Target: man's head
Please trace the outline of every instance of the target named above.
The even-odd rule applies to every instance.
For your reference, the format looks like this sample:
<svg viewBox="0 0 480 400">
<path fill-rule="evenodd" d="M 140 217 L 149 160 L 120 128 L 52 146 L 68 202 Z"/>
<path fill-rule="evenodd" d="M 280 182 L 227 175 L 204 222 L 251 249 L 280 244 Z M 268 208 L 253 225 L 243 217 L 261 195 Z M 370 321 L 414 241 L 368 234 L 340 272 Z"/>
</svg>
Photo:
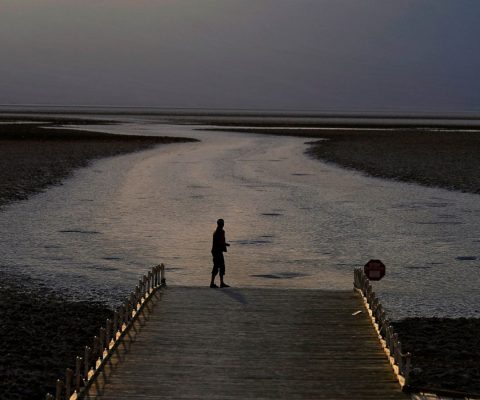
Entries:
<svg viewBox="0 0 480 400">
<path fill-rule="evenodd" d="M 224 220 L 222 219 L 218 219 L 217 221 L 217 225 L 219 228 L 223 228 L 224 226 Z"/>
</svg>

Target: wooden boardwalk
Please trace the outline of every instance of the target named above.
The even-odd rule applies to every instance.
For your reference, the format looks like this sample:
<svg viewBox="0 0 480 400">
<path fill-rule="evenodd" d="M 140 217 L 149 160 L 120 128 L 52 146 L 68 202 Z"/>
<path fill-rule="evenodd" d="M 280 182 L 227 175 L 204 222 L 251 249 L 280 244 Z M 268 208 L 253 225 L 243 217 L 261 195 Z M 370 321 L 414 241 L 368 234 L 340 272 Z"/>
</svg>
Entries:
<svg viewBox="0 0 480 400">
<path fill-rule="evenodd" d="M 376 335 L 359 295 L 352 292 L 270 289 L 219 289 L 184 287 L 171 287 L 158 291 L 130 332 L 97 381 L 91 388 L 86 398 L 111 400 L 158 399 L 403 399 L 408 398 L 401 390 Z M 360 309 L 363 313 L 351 315 Z"/>
</svg>

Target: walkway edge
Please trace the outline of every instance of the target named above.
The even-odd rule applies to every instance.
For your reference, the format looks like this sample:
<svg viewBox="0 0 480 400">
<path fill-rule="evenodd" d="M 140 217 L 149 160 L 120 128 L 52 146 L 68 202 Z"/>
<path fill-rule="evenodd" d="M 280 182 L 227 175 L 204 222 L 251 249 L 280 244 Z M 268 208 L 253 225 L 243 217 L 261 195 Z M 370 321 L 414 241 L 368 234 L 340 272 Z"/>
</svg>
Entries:
<svg viewBox="0 0 480 400">
<path fill-rule="evenodd" d="M 372 324 L 376 332 L 381 345 L 388 359 L 396 377 L 401 387 L 405 392 L 408 387 L 409 381 L 411 353 L 403 353 L 401 343 L 398 339 L 398 335 L 393 332 L 393 328 L 386 316 L 382 306 L 379 301 L 368 279 L 361 268 L 357 268 L 354 272 L 354 291 L 360 294 L 363 300 L 364 306 L 370 318 Z M 385 333 L 383 336 L 382 331 Z"/>
</svg>

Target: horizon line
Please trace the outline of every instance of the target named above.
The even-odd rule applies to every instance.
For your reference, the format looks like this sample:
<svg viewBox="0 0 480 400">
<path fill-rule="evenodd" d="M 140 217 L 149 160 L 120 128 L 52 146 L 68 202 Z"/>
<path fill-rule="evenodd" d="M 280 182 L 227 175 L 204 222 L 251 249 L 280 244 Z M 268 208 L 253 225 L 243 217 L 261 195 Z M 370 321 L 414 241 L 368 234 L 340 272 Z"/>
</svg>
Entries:
<svg viewBox="0 0 480 400">
<path fill-rule="evenodd" d="M 389 109 L 367 110 L 357 110 L 347 111 L 335 109 L 285 109 L 237 108 L 225 107 L 221 108 L 207 107 L 178 107 L 144 106 L 96 105 L 89 105 L 81 104 L 77 105 L 45 104 L 29 103 L 25 104 L 19 103 L 10 104 L 0 104 L 0 112 L 5 112 L 7 108 L 14 109 L 17 111 L 25 111 L 32 108 L 51 109 L 51 112 L 58 112 L 58 109 L 81 110 L 89 109 L 108 110 L 120 109 L 121 110 L 131 110 L 132 115 L 141 110 L 153 110 L 159 113 L 166 112 L 184 113 L 191 112 L 204 113 L 208 112 L 212 113 L 217 112 L 221 114 L 235 113 L 250 114 L 270 113 L 274 116 L 278 116 L 279 113 L 285 113 L 292 117 L 298 117 L 305 116 L 314 117 L 369 118 L 402 118 L 425 119 L 480 119 L 480 111 L 454 111 L 446 112 L 430 110 L 414 111 L 396 111 Z"/>
</svg>

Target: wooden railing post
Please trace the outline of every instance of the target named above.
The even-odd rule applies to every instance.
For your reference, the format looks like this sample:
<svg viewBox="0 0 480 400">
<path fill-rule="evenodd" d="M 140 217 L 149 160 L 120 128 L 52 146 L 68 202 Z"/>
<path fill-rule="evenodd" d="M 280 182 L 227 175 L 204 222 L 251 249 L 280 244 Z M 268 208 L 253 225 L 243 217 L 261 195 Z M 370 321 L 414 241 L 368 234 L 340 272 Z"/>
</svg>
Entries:
<svg viewBox="0 0 480 400">
<path fill-rule="evenodd" d="M 124 320 L 124 324 L 127 325 L 128 325 L 129 319 L 128 317 L 129 313 L 129 300 L 127 297 L 125 301 L 124 300 L 124 305 L 123 310 L 124 308 L 124 314 L 123 316 Z"/>
<path fill-rule="evenodd" d="M 84 379 L 87 380 L 88 380 L 88 374 L 90 369 L 91 355 L 92 349 L 88 346 L 85 347 L 84 364 Z"/>
<path fill-rule="evenodd" d="M 113 335 L 113 324 L 111 320 L 107 318 L 106 323 L 106 346 L 107 352 L 110 347 L 110 345 Z"/>
<path fill-rule="evenodd" d="M 106 339 L 106 332 L 105 328 L 101 327 L 100 329 L 99 336 L 99 344 L 100 342 L 99 351 L 99 358 L 102 359 L 103 357 L 104 350 L 106 346 L 105 347 Z"/>
<path fill-rule="evenodd" d="M 165 273 L 165 267 L 163 263 L 160 266 L 161 285 L 162 286 L 166 286 Z"/>
<path fill-rule="evenodd" d="M 125 323 L 127 326 L 130 320 L 131 313 L 131 309 L 130 298 L 128 297 L 125 302 Z"/>
<path fill-rule="evenodd" d="M 132 312 L 137 310 L 137 304 L 136 297 L 134 293 L 131 293 L 129 301 L 130 306 L 129 321 L 132 319 Z"/>
<path fill-rule="evenodd" d="M 112 328 L 112 335 L 114 342 L 116 339 L 117 332 L 119 329 L 119 312 L 120 311 L 116 310 L 114 312 Z"/>
<path fill-rule="evenodd" d="M 56 383 L 56 389 L 55 400 L 62 400 L 62 393 L 64 385 L 62 381 L 59 378 Z"/>
<path fill-rule="evenodd" d="M 69 399 L 73 391 L 72 389 L 73 377 L 73 370 L 69 368 L 66 369 L 65 382 L 65 399 Z"/>
<path fill-rule="evenodd" d="M 82 358 L 78 356 L 76 357 L 75 374 L 75 390 L 77 393 L 81 390 L 80 389 L 82 378 L 81 368 L 82 364 Z"/>
<path fill-rule="evenodd" d="M 99 351 L 100 345 L 99 339 L 96 335 L 94 338 L 92 356 L 92 363 L 94 371 L 96 368 L 96 361 L 97 361 L 100 350 Z"/>
<path fill-rule="evenodd" d="M 409 380 L 411 364 L 411 353 L 407 352 L 405 356 L 405 370 L 404 374 L 405 380 L 405 386 L 408 386 L 409 384 Z"/>
</svg>

